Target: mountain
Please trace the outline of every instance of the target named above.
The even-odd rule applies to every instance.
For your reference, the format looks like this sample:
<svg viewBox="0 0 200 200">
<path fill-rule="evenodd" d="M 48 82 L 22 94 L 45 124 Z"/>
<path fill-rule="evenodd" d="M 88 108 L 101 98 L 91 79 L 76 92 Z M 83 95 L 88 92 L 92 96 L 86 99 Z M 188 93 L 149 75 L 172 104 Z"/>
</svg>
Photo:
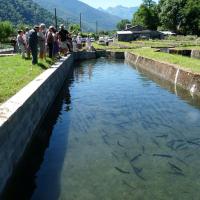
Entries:
<svg viewBox="0 0 200 200">
<path fill-rule="evenodd" d="M 52 24 L 52 21 L 54 16 L 49 12 L 35 3 L 31 0 L 0 0 L 0 21 L 7 20 L 11 21 L 14 25 L 24 24 L 31 25 L 42 23 L 44 23 L 48 26 Z M 57 20 L 61 23 L 65 22 L 63 21 L 65 20 L 59 19 Z"/>
<path fill-rule="evenodd" d="M 116 25 L 121 19 L 122 18 L 101 11 L 90 6 L 84 3 L 77 0 L 32 0 L 38 4 L 42 7 L 52 12 L 54 12 L 55 7 L 57 10 L 57 15 L 67 21 L 80 24 L 79 23 L 80 13 L 81 13 L 83 29 L 89 31 L 93 30 L 94 32 L 96 28 L 96 22 L 97 20 L 98 30 L 111 30 L 116 29 Z"/>
<path fill-rule="evenodd" d="M 107 9 L 99 8 L 98 9 L 98 10 L 103 11 L 110 14 L 117 16 L 123 19 L 127 19 L 131 20 L 133 16 L 133 15 L 138 9 L 138 7 L 125 7 L 118 5 L 120 6 L 112 7 L 108 7 Z"/>
</svg>

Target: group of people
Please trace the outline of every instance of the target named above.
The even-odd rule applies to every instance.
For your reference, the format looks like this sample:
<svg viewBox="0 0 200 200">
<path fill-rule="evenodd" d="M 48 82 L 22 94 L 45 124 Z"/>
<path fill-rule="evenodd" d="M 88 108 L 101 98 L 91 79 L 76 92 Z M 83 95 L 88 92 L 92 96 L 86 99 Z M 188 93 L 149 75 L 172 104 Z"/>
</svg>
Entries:
<svg viewBox="0 0 200 200">
<path fill-rule="evenodd" d="M 61 55 L 66 55 L 69 53 L 77 51 L 81 49 L 82 49 L 82 38 L 80 33 L 76 36 L 77 35 L 72 36 L 72 34 L 68 32 L 65 28 L 63 24 L 60 25 L 60 29 L 58 32 L 54 26 L 50 26 L 47 30 L 45 24 L 40 24 L 39 26 L 35 26 L 30 31 L 27 27 L 24 32 L 23 30 L 18 30 L 17 41 L 17 45 L 23 59 L 24 58 L 30 58 L 30 55 L 32 55 L 32 65 L 37 64 L 38 60 L 38 53 L 40 59 L 45 59 L 47 53 L 49 58 L 60 58 Z M 91 40 L 89 36 L 86 39 L 86 48 L 90 51 L 92 48 Z"/>
</svg>

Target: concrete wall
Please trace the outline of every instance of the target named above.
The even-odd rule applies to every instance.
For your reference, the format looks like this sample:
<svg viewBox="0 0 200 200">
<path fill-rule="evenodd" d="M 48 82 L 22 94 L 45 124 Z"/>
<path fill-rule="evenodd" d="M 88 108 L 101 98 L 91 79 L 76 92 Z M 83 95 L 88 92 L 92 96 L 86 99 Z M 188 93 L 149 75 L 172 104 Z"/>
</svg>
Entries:
<svg viewBox="0 0 200 200">
<path fill-rule="evenodd" d="M 200 59 L 200 50 L 192 50 L 191 53 L 191 57 L 194 58 Z"/>
<path fill-rule="evenodd" d="M 149 72 L 154 74 L 177 85 L 178 85 L 187 90 L 192 92 L 192 93 L 197 95 L 200 96 L 200 74 L 187 71 L 180 68 L 176 65 L 171 64 L 157 61 L 151 59 L 138 56 L 132 53 L 126 52 L 125 55 L 125 59 L 129 62 L 141 68 L 148 70 Z"/>
<path fill-rule="evenodd" d="M 182 50 L 174 48 L 160 48 L 160 51 L 163 52 L 173 54 L 178 54 L 183 56 L 187 56 L 193 58 L 200 59 L 200 50 L 194 50 L 184 49 Z"/>
<path fill-rule="evenodd" d="M 125 52 L 116 52 L 110 51 L 106 51 L 106 57 L 110 58 L 119 59 L 124 59 L 125 58 L 124 53 Z"/>
<path fill-rule="evenodd" d="M 38 125 L 48 109 L 50 107 L 61 88 L 69 70 L 72 65 L 74 60 L 73 55 L 71 55 L 66 58 L 61 60 L 50 68 L 44 72 L 26 86 L 14 96 L 6 102 L 0 106 L 0 172 L 0 191 L 1 193 L 7 181 L 8 180 L 23 154 L 33 135 L 34 131 Z"/>
</svg>

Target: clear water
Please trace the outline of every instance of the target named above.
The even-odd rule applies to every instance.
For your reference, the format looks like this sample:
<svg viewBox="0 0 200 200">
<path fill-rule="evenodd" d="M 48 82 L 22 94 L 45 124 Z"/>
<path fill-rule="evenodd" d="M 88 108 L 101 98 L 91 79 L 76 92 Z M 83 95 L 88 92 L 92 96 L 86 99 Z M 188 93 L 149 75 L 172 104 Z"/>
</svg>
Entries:
<svg viewBox="0 0 200 200">
<path fill-rule="evenodd" d="M 199 100 L 190 98 L 184 92 L 179 96 L 172 92 L 174 85 L 165 86 L 161 81 L 160 85 L 149 79 L 147 74 L 138 71 L 132 66 L 121 61 L 108 60 L 101 58 L 97 60 L 85 61 L 81 63 L 77 63 L 69 81 L 65 86 L 62 101 L 56 121 L 51 129 L 52 133 L 48 147 L 45 152 L 44 159 L 36 176 L 35 183 L 36 187 L 30 199 L 35 200 L 45 199 L 76 200 L 174 200 L 200 200 L 200 194 L 200 122 Z M 54 115 L 53 111 L 50 115 Z"/>
</svg>

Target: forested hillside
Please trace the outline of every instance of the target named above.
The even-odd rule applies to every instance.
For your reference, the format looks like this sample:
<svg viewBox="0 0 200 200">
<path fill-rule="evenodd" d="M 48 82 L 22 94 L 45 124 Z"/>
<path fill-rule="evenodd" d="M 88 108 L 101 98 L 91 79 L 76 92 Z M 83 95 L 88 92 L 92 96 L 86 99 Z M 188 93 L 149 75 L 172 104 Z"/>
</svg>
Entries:
<svg viewBox="0 0 200 200">
<path fill-rule="evenodd" d="M 31 0 L 0 0 L 0 20 L 2 21 L 7 20 L 11 21 L 14 25 L 23 24 L 30 24 L 30 25 L 42 23 L 42 22 L 49 26 L 50 25 L 54 24 L 54 16 L 49 12 L 42 8 Z M 60 23 L 62 21 L 63 23 L 63 20 L 59 19 Z"/>
<path fill-rule="evenodd" d="M 81 12 L 83 29 L 88 31 L 91 30 L 95 31 L 96 27 L 96 21 L 98 26 L 98 30 L 111 30 L 116 29 L 116 27 L 117 23 L 122 19 L 118 17 L 108 13 L 102 12 L 84 3 L 77 0 L 32 0 L 37 3 L 44 8 L 50 10 L 48 11 L 53 11 L 55 7 L 56 9 L 57 7 L 57 15 L 65 20 L 67 20 L 74 23 L 74 22 L 79 24 L 79 20 L 80 14 Z"/>
</svg>

